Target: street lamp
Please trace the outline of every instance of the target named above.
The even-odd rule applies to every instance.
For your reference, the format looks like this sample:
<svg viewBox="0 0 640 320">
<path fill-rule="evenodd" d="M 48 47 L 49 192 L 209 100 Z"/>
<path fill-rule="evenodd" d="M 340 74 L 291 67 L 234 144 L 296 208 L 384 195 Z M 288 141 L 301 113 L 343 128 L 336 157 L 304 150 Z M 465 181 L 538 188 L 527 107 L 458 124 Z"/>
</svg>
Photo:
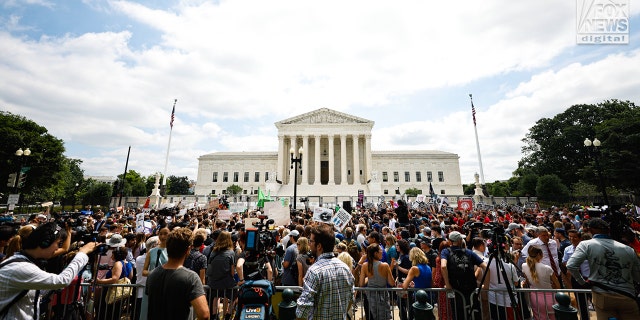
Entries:
<svg viewBox="0 0 640 320">
<path fill-rule="evenodd" d="M 26 178 L 26 173 L 28 170 L 28 168 L 24 166 L 26 162 L 27 158 L 26 157 L 30 156 L 31 152 L 29 148 L 25 148 L 24 152 L 23 149 L 19 148 L 14 154 L 19 157 L 20 157 L 21 161 L 20 162 L 20 169 L 17 176 L 14 187 L 14 192 L 17 193 L 17 189 L 19 188 L 21 183 L 23 183 Z"/>
<path fill-rule="evenodd" d="M 302 158 L 303 149 L 301 146 L 298 150 L 298 158 L 294 157 L 295 151 L 293 147 L 290 149 L 291 163 L 291 169 L 294 169 L 294 186 L 293 205 L 293 209 L 296 210 L 297 190 L 297 172 L 299 166 L 301 169 Z"/>
<path fill-rule="evenodd" d="M 584 141 L 584 145 L 587 149 L 594 160 L 596 165 L 597 172 L 600 186 L 602 192 L 604 203 L 608 208 L 609 202 L 607 194 L 605 185 L 602 174 L 602 169 L 600 165 L 599 158 L 599 148 L 601 145 L 601 141 L 596 138 L 592 141 L 588 137 Z"/>
</svg>

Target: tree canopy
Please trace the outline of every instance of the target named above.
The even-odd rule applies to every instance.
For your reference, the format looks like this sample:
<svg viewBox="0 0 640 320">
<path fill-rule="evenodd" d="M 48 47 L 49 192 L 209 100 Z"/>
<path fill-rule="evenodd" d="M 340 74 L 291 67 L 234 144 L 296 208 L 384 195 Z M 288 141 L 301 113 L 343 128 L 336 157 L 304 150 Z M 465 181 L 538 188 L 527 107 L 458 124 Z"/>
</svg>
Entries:
<svg viewBox="0 0 640 320">
<path fill-rule="evenodd" d="M 640 109 L 631 101 L 608 100 L 598 104 L 582 104 L 573 106 L 551 118 L 542 118 L 530 129 L 523 141 L 525 145 L 522 149 L 523 155 L 514 174 L 522 178 L 520 188 L 528 193 L 532 191 L 534 176 L 556 175 L 563 186 L 571 186 L 582 181 L 594 184 L 598 184 L 595 161 L 597 156 L 607 186 L 637 194 L 640 190 L 640 173 L 637 169 L 640 165 Z M 599 139 L 603 144 L 595 151 L 584 146 L 585 137 L 591 140 Z"/>
</svg>

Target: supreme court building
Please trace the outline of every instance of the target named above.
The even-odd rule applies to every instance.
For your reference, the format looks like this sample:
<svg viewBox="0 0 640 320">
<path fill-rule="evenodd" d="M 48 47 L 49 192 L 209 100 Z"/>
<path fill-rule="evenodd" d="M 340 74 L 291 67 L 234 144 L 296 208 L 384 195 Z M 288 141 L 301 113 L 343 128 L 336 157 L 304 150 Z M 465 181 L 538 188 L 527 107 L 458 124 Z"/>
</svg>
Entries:
<svg viewBox="0 0 640 320">
<path fill-rule="evenodd" d="M 365 196 L 394 196 L 403 194 L 408 188 L 416 188 L 428 195 L 430 181 L 436 194 L 463 195 L 460 173 L 458 155 L 453 153 L 441 151 L 371 151 L 371 131 L 375 122 L 326 108 L 322 108 L 274 123 L 278 130 L 278 150 L 274 152 L 217 152 L 200 156 L 195 195 L 225 194 L 226 188 L 234 184 L 243 188 L 242 195 L 257 194 L 258 188 L 274 197 L 292 197 L 293 185 L 297 175 L 297 197 L 318 196 L 357 196 L 359 190 L 363 190 Z M 296 158 L 300 156 L 302 160 L 298 170 L 292 169 L 290 150 Z"/>
</svg>

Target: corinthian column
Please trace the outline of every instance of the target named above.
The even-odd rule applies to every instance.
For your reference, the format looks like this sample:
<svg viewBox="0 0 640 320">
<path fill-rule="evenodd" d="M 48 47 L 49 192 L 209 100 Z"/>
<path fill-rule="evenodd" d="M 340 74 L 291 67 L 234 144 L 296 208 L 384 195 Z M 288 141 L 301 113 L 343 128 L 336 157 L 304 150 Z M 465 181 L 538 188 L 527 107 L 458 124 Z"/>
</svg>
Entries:
<svg viewBox="0 0 640 320">
<path fill-rule="evenodd" d="M 335 162 L 334 149 L 334 137 L 333 133 L 328 135 L 329 155 L 328 163 L 329 165 L 329 177 L 328 184 L 331 185 L 335 185 L 335 165 L 334 160 Z"/>
<path fill-rule="evenodd" d="M 341 149 L 340 153 L 341 165 L 341 179 L 340 184 L 343 185 L 348 184 L 347 175 L 347 166 L 346 145 L 346 134 L 342 134 L 340 135 Z"/>
<path fill-rule="evenodd" d="M 357 134 L 353 134 L 355 135 L 352 135 L 353 145 L 353 184 L 356 185 L 361 184 L 360 178 L 359 153 L 359 137 Z"/>
<path fill-rule="evenodd" d="M 321 137 L 319 134 L 315 134 L 317 135 L 314 135 L 315 142 L 315 146 L 314 159 L 315 160 L 314 167 L 314 185 L 320 185 L 321 183 L 321 173 L 320 169 L 321 161 L 320 147 L 321 143 Z"/>
<path fill-rule="evenodd" d="M 302 162 L 302 167 L 301 165 L 302 172 L 301 177 L 302 175 L 301 185 L 308 185 L 309 167 L 309 136 L 304 134 L 303 139 L 303 144 L 302 149 L 303 147 Z"/>
</svg>

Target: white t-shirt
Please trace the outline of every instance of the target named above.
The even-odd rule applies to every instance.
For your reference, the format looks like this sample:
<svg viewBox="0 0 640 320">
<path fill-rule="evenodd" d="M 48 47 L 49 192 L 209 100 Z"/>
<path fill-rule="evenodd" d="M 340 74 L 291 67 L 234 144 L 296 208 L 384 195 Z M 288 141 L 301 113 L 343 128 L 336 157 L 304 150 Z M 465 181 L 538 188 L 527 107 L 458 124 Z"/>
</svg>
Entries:
<svg viewBox="0 0 640 320">
<path fill-rule="evenodd" d="M 488 267 L 490 274 L 490 289 L 506 289 L 506 282 L 501 272 L 498 276 L 497 264 L 495 258 Z M 511 301 L 507 291 L 498 291 L 490 290 L 488 293 L 488 299 L 489 303 L 494 304 L 500 306 L 511 306 Z M 514 287 L 514 283 L 518 280 L 518 276 L 515 267 L 511 263 L 503 262 L 503 265 L 508 278 L 508 281 L 512 288 Z"/>
<path fill-rule="evenodd" d="M 535 269 L 537 273 L 538 279 L 539 282 L 534 282 L 531 273 L 529 266 L 526 262 L 522 266 L 522 270 L 525 275 L 529 281 L 531 288 L 538 289 L 552 289 L 551 279 L 550 279 L 553 274 L 553 269 L 549 266 L 545 265 L 541 262 L 535 263 Z"/>
</svg>

